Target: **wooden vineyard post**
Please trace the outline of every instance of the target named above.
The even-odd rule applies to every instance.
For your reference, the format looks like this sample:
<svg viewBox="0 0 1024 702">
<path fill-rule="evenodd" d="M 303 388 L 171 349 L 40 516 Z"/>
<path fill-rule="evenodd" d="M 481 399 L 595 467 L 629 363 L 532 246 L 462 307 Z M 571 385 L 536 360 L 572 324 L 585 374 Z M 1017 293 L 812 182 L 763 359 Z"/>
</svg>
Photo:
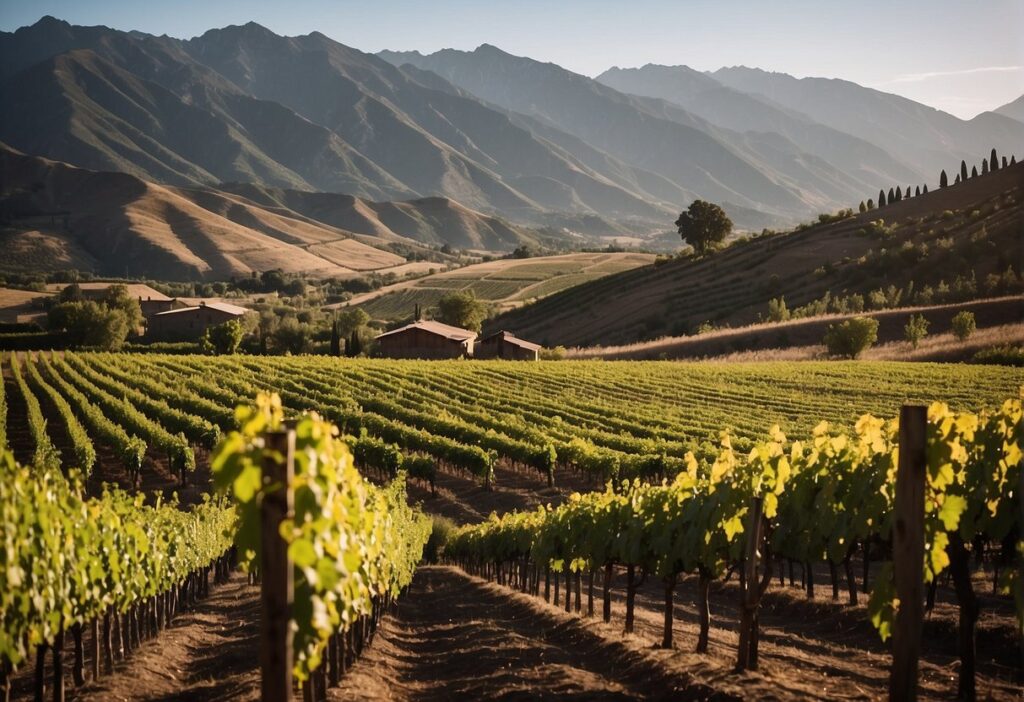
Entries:
<svg viewBox="0 0 1024 702">
<path fill-rule="evenodd" d="M 904 405 L 901 409 L 899 433 L 898 462 L 893 518 L 892 547 L 895 593 L 899 603 L 893 628 L 893 659 L 889 688 L 889 700 L 916 701 L 919 655 L 921 642 L 923 609 L 924 513 L 924 493 L 926 462 L 926 433 L 927 411 L 925 407 Z"/>
<path fill-rule="evenodd" d="M 289 625 L 293 600 L 293 570 L 287 554 L 287 545 L 279 531 L 281 522 L 292 515 L 293 499 L 290 487 L 294 477 L 294 459 L 295 433 L 290 430 L 265 433 L 266 449 L 262 465 L 264 492 L 261 509 L 261 609 L 260 632 L 261 696 L 262 702 L 285 702 L 292 698 L 292 633 Z"/>
<path fill-rule="evenodd" d="M 744 585 L 741 589 L 741 615 L 737 670 L 757 669 L 756 654 L 752 655 L 753 645 L 757 635 L 754 630 L 757 625 L 756 612 L 760 597 L 758 573 L 758 560 L 762 531 L 762 517 L 763 503 L 761 497 L 752 497 L 746 529 L 747 539 L 745 546 L 744 571 Z"/>
<path fill-rule="evenodd" d="M 1021 524 L 1024 524 L 1024 469 L 1019 472 L 1018 488 L 1017 490 L 1020 512 L 1019 518 Z M 1024 683 L 1024 635 L 1021 636 L 1020 653 L 1019 682 Z M 1020 557 L 1018 564 L 1020 582 L 1024 582 L 1024 557 Z M 1023 626 L 1020 633 L 1024 634 L 1024 628 Z M 1024 534 L 1018 537 L 1024 539 Z"/>
</svg>

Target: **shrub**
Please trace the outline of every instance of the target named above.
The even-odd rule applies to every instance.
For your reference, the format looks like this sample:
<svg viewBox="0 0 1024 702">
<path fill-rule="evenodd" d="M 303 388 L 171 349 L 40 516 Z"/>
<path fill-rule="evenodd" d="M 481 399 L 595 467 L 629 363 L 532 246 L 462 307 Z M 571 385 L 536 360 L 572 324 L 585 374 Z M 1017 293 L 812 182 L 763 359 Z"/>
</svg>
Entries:
<svg viewBox="0 0 1024 702">
<path fill-rule="evenodd" d="M 961 342 L 966 340 L 973 334 L 976 329 L 976 323 L 974 313 L 965 310 L 958 313 L 952 318 L 952 331 L 955 337 Z"/>
<path fill-rule="evenodd" d="M 904 329 L 905 339 L 911 344 L 912 348 L 916 349 L 923 338 L 927 335 L 927 331 L 930 324 L 928 320 L 922 315 L 911 315 Z"/>
<path fill-rule="evenodd" d="M 781 322 L 790 319 L 790 312 L 787 307 L 784 297 L 780 297 L 771 299 L 768 304 L 768 317 L 771 322 Z"/>
<path fill-rule="evenodd" d="M 941 214 L 941 219 L 948 220 L 953 219 L 954 215 L 954 212 L 950 210 L 944 210 Z"/>
<path fill-rule="evenodd" d="M 1024 367 L 1024 347 L 1017 345 L 1006 344 L 983 349 L 974 354 L 972 363 L 1010 366 L 1017 367 Z"/>
<path fill-rule="evenodd" d="M 830 355 L 856 359 L 865 350 L 869 348 L 877 341 L 878 321 L 871 318 L 858 317 L 836 324 L 830 325 L 823 341 L 827 348 Z"/>
<path fill-rule="evenodd" d="M 428 563 L 438 563 L 451 534 L 456 530 L 457 526 L 453 521 L 447 518 L 439 516 L 432 516 L 432 530 L 427 542 L 424 547 L 423 554 L 423 560 Z"/>
<path fill-rule="evenodd" d="M 538 354 L 540 360 L 563 360 L 566 356 L 567 352 L 564 346 L 559 345 L 552 348 L 541 348 Z"/>
</svg>

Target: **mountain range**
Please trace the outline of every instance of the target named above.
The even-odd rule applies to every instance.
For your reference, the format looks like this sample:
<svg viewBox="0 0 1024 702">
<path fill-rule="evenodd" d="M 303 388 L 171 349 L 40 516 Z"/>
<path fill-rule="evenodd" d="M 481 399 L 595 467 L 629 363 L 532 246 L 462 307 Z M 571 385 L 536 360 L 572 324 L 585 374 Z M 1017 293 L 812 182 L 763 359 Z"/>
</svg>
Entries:
<svg viewBox="0 0 1024 702">
<path fill-rule="evenodd" d="M 1007 153 L 1024 142 L 1024 108 L 1019 101 L 966 121 L 903 98 L 844 81 L 794 77 L 747 68 L 726 68 L 707 74 L 680 65 L 608 70 L 595 79 L 484 44 L 473 51 L 364 53 L 319 34 L 282 37 L 255 23 L 212 30 L 189 40 L 97 27 L 82 27 L 46 16 L 35 24 L 0 36 L 0 139 L 14 151 L 102 173 L 119 172 L 151 185 L 241 195 L 257 206 L 280 207 L 329 228 L 349 229 L 356 207 L 340 215 L 341 194 L 381 220 L 412 207 L 418 225 L 394 234 L 421 245 L 448 244 L 497 251 L 509 250 L 530 237 L 526 227 L 589 235 L 648 234 L 668 229 L 680 210 L 697 197 L 721 203 L 742 230 L 782 226 L 855 203 L 891 186 L 937 182 L 939 169 L 977 161 L 993 147 Z M 442 211 L 457 207 L 493 222 L 450 236 L 442 229 L 452 217 L 419 216 L 431 202 Z M 221 263 L 188 270 L 222 270 Z M 387 241 L 371 233 L 370 247 Z"/>
</svg>

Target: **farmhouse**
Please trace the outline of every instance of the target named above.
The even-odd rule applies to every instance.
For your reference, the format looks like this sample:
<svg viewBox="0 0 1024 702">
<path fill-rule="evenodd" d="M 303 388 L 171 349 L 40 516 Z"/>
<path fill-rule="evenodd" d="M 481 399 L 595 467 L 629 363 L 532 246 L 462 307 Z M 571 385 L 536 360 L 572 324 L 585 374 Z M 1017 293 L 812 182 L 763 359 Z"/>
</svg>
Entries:
<svg viewBox="0 0 1024 702">
<path fill-rule="evenodd" d="M 481 340 L 476 349 L 475 357 L 481 359 L 538 360 L 540 345 L 520 339 L 506 331 L 499 331 Z"/>
<path fill-rule="evenodd" d="M 390 358 L 412 358 L 435 359 L 469 357 L 473 356 L 476 333 L 471 331 L 433 321 L 420 320 L 376 337 L 381 355 Z"/>
<path fill-rule="evenodd" d="M 190 340 L 200 338 L 207 328 L 221 324 L 234 319 L 239 319 L 249 312 L 246 308 L 221 302 L 212 302 L 200 301 L 197 305 L 171 309 L 156 314 L 149 318 L 147 333 L 147 338 L 163 340 Z"/>
</svg>

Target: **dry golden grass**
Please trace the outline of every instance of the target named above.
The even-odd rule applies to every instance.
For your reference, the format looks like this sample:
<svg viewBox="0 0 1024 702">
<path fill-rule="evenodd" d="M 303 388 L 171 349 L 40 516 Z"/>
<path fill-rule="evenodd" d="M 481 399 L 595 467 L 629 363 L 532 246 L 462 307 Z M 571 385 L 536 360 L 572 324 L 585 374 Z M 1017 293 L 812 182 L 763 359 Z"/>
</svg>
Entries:
<svg viewBox="0 0 1024 702">
<path fill-rule="evenodd" d="M 881 344 L 869 349 L 861 356 L 861 360 L 882 361 L 948 362 L 970 360 L 977 351 L 994 346 L 1008 345 L 1024 345 L 1024 323 L 1015 323 L 977 330 L 969 339 L 960 342 L 951 332 L 925 337 L 915 350 L 907 341 L 895 341 Z M 684 359 L 689 361 L 712 360 L 719 362 L 794 361 L 825 360 L 829 358 L 825 346 L 819 345 L 765 349 L 730 353 L 705 359 Z"/>
</svg>

